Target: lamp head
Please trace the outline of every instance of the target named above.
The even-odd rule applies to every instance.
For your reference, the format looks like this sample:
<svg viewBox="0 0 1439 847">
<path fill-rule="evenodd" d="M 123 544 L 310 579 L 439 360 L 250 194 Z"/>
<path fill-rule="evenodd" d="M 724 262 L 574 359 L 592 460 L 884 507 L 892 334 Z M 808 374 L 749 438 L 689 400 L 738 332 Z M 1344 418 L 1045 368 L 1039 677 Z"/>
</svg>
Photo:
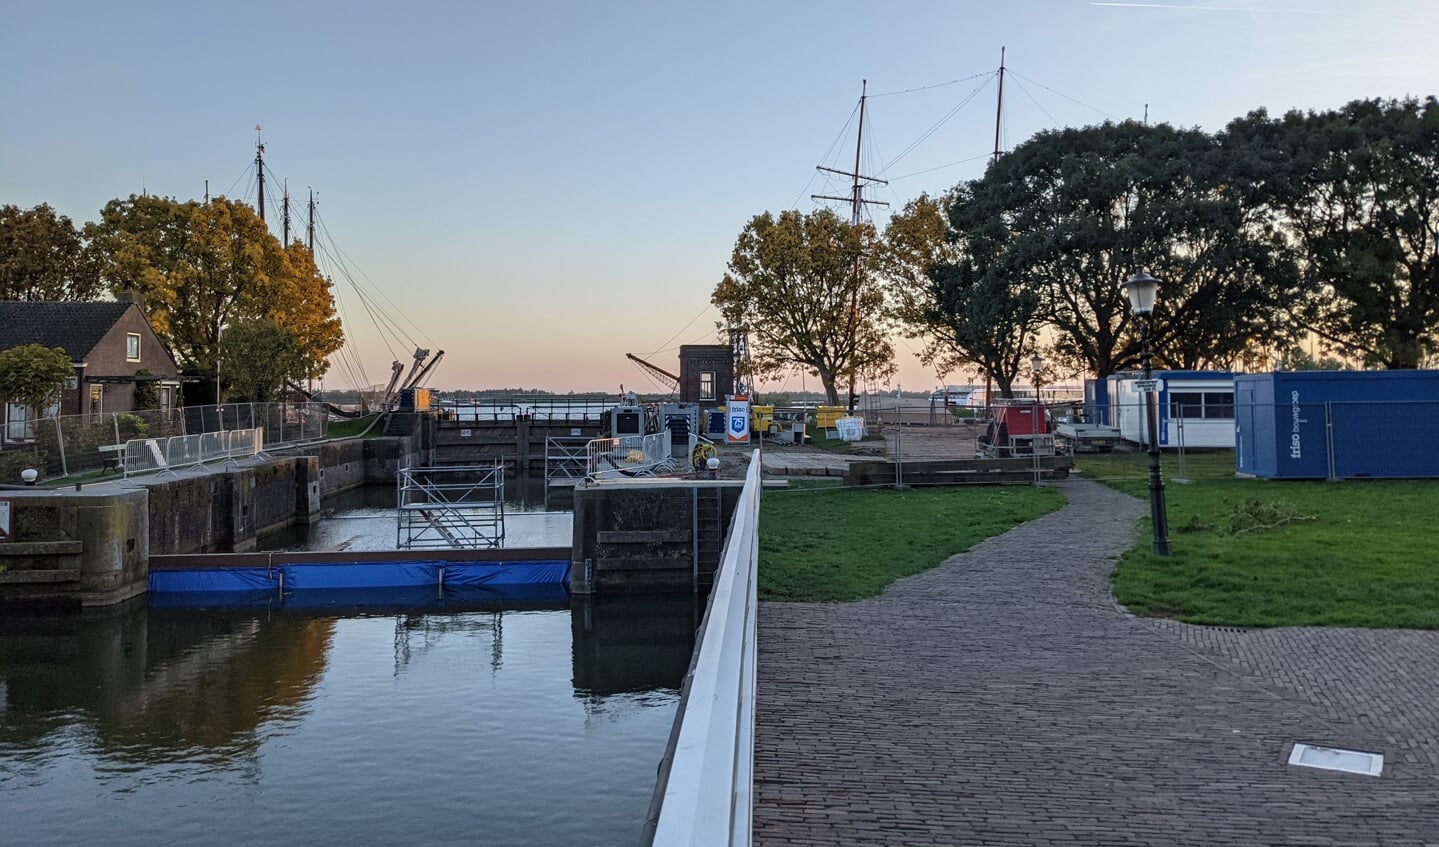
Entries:
<svg viewBox="0 0 1439 847">
<path fill-rule="evenodd" d="M 34 486 L 38 477 L 38 471 L 33 468 L 25 468 L 19 473 L 24 484 Z"/>
<path fill-rule="evenodd" d="M 1142 270 L 1137 272 L 1126 282 L 1121 285 L 1128 296 L 1133 314 L 1147 316 L 1152 314 L 1157 298 L 1157 294 L 1161 281 Z"/>
<path fill-rule="evenodd" d="M 1030 361 L 1033 373 L 1037 375 L 1041 370 L 1043 362 L 1041 357 L 1037 354 L 1035 354 Z"/>
</svg>

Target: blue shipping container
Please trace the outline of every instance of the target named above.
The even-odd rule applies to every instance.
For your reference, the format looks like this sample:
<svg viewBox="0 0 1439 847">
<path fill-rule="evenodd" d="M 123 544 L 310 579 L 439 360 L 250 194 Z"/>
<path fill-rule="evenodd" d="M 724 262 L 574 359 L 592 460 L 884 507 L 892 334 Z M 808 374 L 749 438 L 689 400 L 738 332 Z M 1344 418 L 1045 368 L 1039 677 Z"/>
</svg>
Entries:
<svg viewBox="0 0 1439 847">
<path fill-rule="evenodd" d="M 1240 473 L 1279 479 L 1404 478 L 1439 477 L 1439 370 L 1399 370 L 1371 372 L 1305 371 L 1235 376 L 1236 467 Z"/>
</svg>

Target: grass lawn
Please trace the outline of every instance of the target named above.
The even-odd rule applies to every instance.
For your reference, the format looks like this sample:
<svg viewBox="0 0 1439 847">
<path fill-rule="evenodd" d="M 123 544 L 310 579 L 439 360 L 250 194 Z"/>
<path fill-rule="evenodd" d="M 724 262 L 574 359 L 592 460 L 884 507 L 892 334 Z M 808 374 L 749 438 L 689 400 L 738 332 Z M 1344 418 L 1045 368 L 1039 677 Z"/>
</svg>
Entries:
<svg viewBox="0 0 1439 847">
<path fill-rule="evenodd" d="M 1022 486 L 978 486 L 947 488 L 918 488 L 901 491 L 886 488 L 848 489 L 832 484 L 766 490 L 761 501 L 759 579 L 758 594 L 762 600 L 807 601 L 847 601 L 877 595 L 894 580 L 935 567 L 948 557 L 988 538 L 1064 505 L 1064 497 L 1055 490 Z"/>
<path fill-rule="evenodd" d="M 1169 617 L 1197 624 L 1240 626 L 1329 625 L 1439 629 L 1439 533 L 1433 525 L 1439 517 L 1439 481 L 1355 480 L 1338 483 L 1235 478 L 1233 451 L 1186 456 L 1186 475 L 1193 483 L 1176 484 L 1177 458 L 1167 453 L 1163 459 L 1172 556 L 1166 560 L 1150 554 L 1151 529 L 1146 515 L 1134 547 L 1121 560 L 1113 578 L 1116 598 L 1137 615 Z M 1148 501 L 1146 454 L 1136 453 L 1077 457 L 1083 474 Z"/>
<path fill-rule="evenodd" d="M 328 422 L 327 427 L 327 436 L 331 438 L 341 438 L 354 436 L 363 432 L 374 420 L 377 415 L 371 414 L 364 417 Z M 377 436 L 382 432 L 381 427 L 377 427 L 369 433 L 370 438 Z"/>
</svg>

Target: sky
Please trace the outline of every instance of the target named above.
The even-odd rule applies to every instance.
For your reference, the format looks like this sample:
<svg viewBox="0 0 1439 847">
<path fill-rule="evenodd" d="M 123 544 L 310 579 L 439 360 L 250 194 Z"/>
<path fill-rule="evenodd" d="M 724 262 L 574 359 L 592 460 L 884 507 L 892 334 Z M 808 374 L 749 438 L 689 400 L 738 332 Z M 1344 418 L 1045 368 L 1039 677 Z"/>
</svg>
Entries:
<svg viewBox="0 0 1439 847">
<path fill-rule="evenodd" d="M 624 353 L 676 372 L 678 345 L 720 342 L 710 298 L 742 228 L 756 213 L 820 208 L 811 194 L 846 194 L 849 186 L 824 179 L 815 166 L 851 169 L 862 80 L 868 84 L 862 172 L 890 180 L 866 196 L 891 204 L 868 209 L 880 227 L 906 201 L 980 176 L 995 142 L 996 74 L 1004 47 L 1006 71 L 1000 146 L 1009 150 L 1043 129 L 1136 118 L 1213 131 L 1249 111 L 1326 110 L 1358 98 L 1422 96 L 1439 93 L 1439 0 L 1241 0 L 1131 3 L 1055 0 L 870 2 L 783 0 L 721 2 L 354 2 L 294 0 L 235 3 L 0 0 L 0 202 L 28 208 L 45 202 L 82 225 L 112 199 L 142 192 L 192 200 L 210 193 L 255 201 L 255 126 L 261 125 L 267 174 L 296 196 L 295 229 L 302 229 L 309 190 L 318 194 L 320 266 L 332 275 L 349 342 L 323 383 L 332 389 L 387 380 L 392 359 L 408 361 L 415 345 L 447 352 L 429 383 L 439 389 L 534 388 L 556 391 L 660 390 Z M 921 390 L 974 377 L 930 372 L 918 360 L 919 341 L 895 339 L 900 374 L 886 389 Z M 761 390 L 816 389 L 816 379 L 795 373 Z M 269 221 L 280 234 L 271 187 Z"/>
</svg>

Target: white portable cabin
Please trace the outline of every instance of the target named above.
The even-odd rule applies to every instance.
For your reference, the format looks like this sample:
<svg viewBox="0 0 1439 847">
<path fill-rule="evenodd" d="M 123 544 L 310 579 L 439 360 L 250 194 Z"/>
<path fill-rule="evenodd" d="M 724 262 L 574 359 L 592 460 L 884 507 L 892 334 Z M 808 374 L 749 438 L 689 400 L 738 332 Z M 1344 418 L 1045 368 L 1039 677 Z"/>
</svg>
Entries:
<svg viewBox="0 0 1439 847">
<path fill-rule="evenodd" d="M 1159 442 L 1160 448 L 1231 448 L 1235 447 L 1234 378 L 1232 373 L 1225 371 L 1155 371 L 1152 376 L 1158 381 Z M 1143 394 L 1134 387 L 1142 374 L 1124 373 L 1110 376 L 1108 395 L 1113 425 L 1118 428 L 1123 439 L 1138 444 L 1144 443 L 1144 417 Z"/>
</svg>

